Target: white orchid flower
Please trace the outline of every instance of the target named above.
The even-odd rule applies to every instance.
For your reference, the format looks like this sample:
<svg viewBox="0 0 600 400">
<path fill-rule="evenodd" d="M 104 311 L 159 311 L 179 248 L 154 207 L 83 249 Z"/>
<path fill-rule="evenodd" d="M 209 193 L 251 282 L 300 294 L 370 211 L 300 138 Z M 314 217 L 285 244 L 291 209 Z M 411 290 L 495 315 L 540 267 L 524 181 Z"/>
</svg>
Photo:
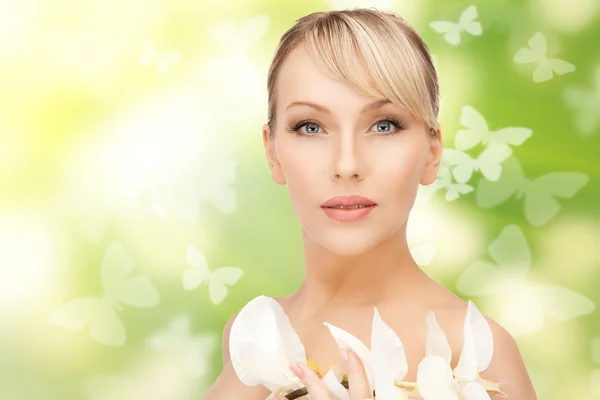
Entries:
<svg viewBox="0 0 600 400">
<path fill-rule="evenodd" d="M 288 366 L 301 362 L 311 366 L 311 361 L 307 361 L 304 347 L 281 306 L 275 299 L 265 296 L 258 296 L 246 304 L 238 314 L 231 327 L 229 342 L 230 353 L 233 367 L 239 379 L 248 386 L 264 385 L 274 394 L 282 393 L 305 387 L 300 379 L 292 373 Z M 342 375 L 338 366 L 333 366 L 323 378 L 324 383 L 336 400 L 348 400 L 340 396 L 347 394 L 346 389 L 341 385 Z M 317 365 L 316 370 L 321 375 Z"/>
<path fill-rule="evenodd" d="M 375 390 L 376 397 L 385 400 L 404 400 L 409 398 L 407 389 L 396 386 L 396 382 L 401 384 L 408 371 L 408 366 L 403 344 L 394 331 L 383 321 L 376 307 L 374 307 L 371 335 L 371 349 L 369 350 L 365 344 L 353 335 L 334 325 L 324 322 L 329 329 L 336 342 L 340 348 L 349 349 L 355 353 L 362 362 L 367 380 L 371 391 Z M 343 400 L 349 400 L 347 393 Z"/>
<path fill-rule="evenodd" d="M 426 357 L 418 364 L 417 381 L 418 392 L 425 400 L 491 400 L 490 396 L 487 391 L 500 391 L 498 382 L 483 379 L 479 374 L 488 368 L 493 355 L 493 338 L 491 329 L 486 319 L 479 311 L 473 302 L 469 300 L 464 325 L 464 331 L 463 346 L 457 366 L 452 370 L 450 364 L 452 352 L 445 333 L 438 324 L 432 311 L 427 314 L 426 321 L 427 326 L 426 349 Z"/>
</svg>

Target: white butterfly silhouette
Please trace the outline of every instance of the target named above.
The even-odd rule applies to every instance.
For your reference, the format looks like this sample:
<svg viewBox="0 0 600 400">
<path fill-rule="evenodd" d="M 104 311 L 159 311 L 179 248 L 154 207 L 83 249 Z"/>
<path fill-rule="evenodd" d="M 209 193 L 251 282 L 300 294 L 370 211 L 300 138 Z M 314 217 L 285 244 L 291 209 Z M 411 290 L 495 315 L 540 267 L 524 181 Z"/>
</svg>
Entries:
<svg viewBox="0 0 600 400">
<path fill-rule="evenodd" d="M 575 66 L 563 60 L 555 58 L 547 58 L 547 40 L 541 32 L 536 32 L 528 42 L 529 48 L 521 48 L 514 56 L 513 61 L 520 64 L 528 64 L 532 63 L 536 65 L 533 75 L 533 82 L 541 82 L 549 80 L 553 77 L 553 73 L 561 75 L 575 71 Z"/>
<path fill-rule="evenodd" d="M 228 214 L 235 212 L 237 201 L 236 191 L 229 186 L 235 181 L 236 173 L 236 164 L 234 160 L 228 160 L 219 163 L 209 169 L 203 177 L 192 176 L 184 177 L 178 177 L 176 183 L 174 178 L 162 174 L 146 181 L 140 188 L 140 199 L 145 210 L 166 220 L 172 212 L 177 215 L 183 220 L 189 222 L 194 222 L 198 221 L 199 207 L 202 202 L 212 203 L 220 212 Z"/>
<path fill-rule="evenodd" d="M 479 207 L 490 208 L 502 203 L 515 194 L 519 199 L 524 196 L 524 213 L 527 220 L 532 226 L 541 226 L 550 220 L 560 211 L 561 207 L 555 197 L 572 198 L 588 181 L 588 175 L 578 172 L 553 172 L 534 179 L 529 179 L 525 177 L 521 166 L 515 157 L 510 157 L 502 164 L 502 173 L 499 179 L 495 182 L 480 180 L 476 193 L 476 202 Z"/>
<path fill-rule="evenodd" d="M 574 87 L 565 89 L 564 96 L 567 103 L 573 110 L 576 114 L 576 124 L 583 134 L 587 136 L 591 135 L 593 131 L 599 128 L 600 122 L 600 66 L 595 68 L 594 81 L 594 88 L 584 88 Z"/>
<path fill-rule="evenodd" d="M 74 299 L 59 307 L 51 313 L 50 320 L 52 324 L 74 330 L 80 330 L 89 325 L 89 332 L 92 339 L 109 346 L 122 346 L 126 340 L 126 331 L 116 311 L 122 309 L 120 303 L 135 307 L 147 308 L 154 307 L 159 303 L 159 294 L 149 279 L 141 275 L 129 276 L 134 268 L 134 262 L 125 251 L 122 244 L 117 242 L 112 242 L 106 249 L 101 264 L 101 282 L 104 293 L 103 297 L 93 298 L 80 298 Z"/>
<path fill-rule="evenodd" d="M 417 246 L 410 248 L 411 255 L 417 264 L 421 266 L 425 266 L 429 265 L 432 261 L 435 255 L 436 251 L 436 246 L 432 244 L 425 244 Z"/>
<path fill-rule="evenodd" d="M 208 283 L 209 289 L 209 297 L 213 304 L 217 305 L 223 301 L 228 293 L 228 289 L 225 285 L 235 285 L 244 272 L 240 268 L 227 266 L 219 268 L 213 271 L 209 269 L 207 261 L 204 255 L 194 245 L 187 245 L 186 258 L 190 267 L 185 270 L 183 276 L 183 286 L 185 290 L 193 290 L 203 283 Z"/>
<path fill-rule="evenodd" d="M 431 198 L 431 197 L 435 191 L 442 189 L 446 190 L 446 194 L 445 197 L 446 201 L 453 201 L 457 199 L 462 195 L 472 192 L 474 188 L 468 184 L 458 183 L 454 183 L 454 179 L 453 179 L 450 166 L 444 163 L 444 159 L 441 160 L 436 179 L 431 185 L 419 187 L 419 192 L 427 199 Z"/>
<path fill-rule="evenodd" d="M 243 55 L 249 51 L 255 45 L 259 43 L 266 33 L 269 27 L 270 19 L 268 15 L 259 15 L 247 18 L 240 23 L 229 21 L 220 21 L 212 25 L 208 28 L 209 34 L 216 42 L 219 46 L 229 52 L 238 55 Z"/>
<path fill-rule="evenodd" d="M 236 164 L 234 160 L 228 160 L 219 163 L 211 167 L 203 177 L 197 179 L 193 182 L 186 182 L 174 189 L 176 195 L 171 194 L 167 199 L 171 198 L 170 205 L 183 221 L 194 222 L 198 219 L 199 205 L 202 203 L 210 203 L 221 212 L 229 215 L 235 211 L 237 203 L 237 199 L 236 190 L 229 186 L 235 182 L 236 174 Z"/>
<path fill-rule="evenodd" d="M 142 50 L 138 60 L 138 65 L 145 67 L 150 65 L 154 65 L 156 73 L 160 75 L 164 75 L 171 69 L 172 65 L 179 61 L 181 58 L 180 54 L 176 53 L 159 53 L 154 43 L 149 39 L 144 39 L 142 46 Z"/>
<path fill-rule="evenodd" d="M 190 318 L 186 315 L 177 315 L 171 321 L 167 329 L 151 335 L 146 341 L 146 346 L 150 348 L 170 352 L 168 353 L 178 354 L 187 361 L 188 373 L 193 377 L 200 377 L 204 375 L 208 372 L 209 366 L 204 356 L 212 353 L 217 343 L 217 339 L 214 334 L 198 336 L 192 336 L 190 333 Z"/>
<path fill-rule="evenodd" d="M 495 181 L 499 179 L 502 171 L 502 164 L 510 155 L 512 151 L 509 146 L 499 145 L 488 146 L 475 160 L 468 154 L 459 150 L 449 148 L 444 150 L 442 154 L 445 164 L 451 166 L 451 171 L 453 176 L 457 182 L 463 184 L 468 182 L 475 171 L 481 171 L 485 178 L 491 181 Z"/>
<path fill-rule="evenodd" d="M 170 212 L 178 205 L 171 185 L 173 177 L 168 173 L 162 171 L 154 175 L 142 178 L 137 189 L 139 201 L 144 210 L 159 217 L 164 220 L 168 220 Z"/>
<path fill-rule="evenodd" d="M 470 264 L 459 277 L 456 287 L 461 292 L 469 296 L 503 295 L 507 298 L 499 303 L 505 305 L 498 322 L 515 336 L 521 336 L 530 334 L 540 331 L 544 326 L 546 317 L 561 322 L 592 313 L 596 308 L 595 303 L 585 296 L 557 285 L 531 283 L 527 278 L 531 265 L 531 253 L 524 235 L 517 225 L 507 225 L 489 247 L 489 252 L 494 262 L 478 260 Z"/>
<path fill-rule="evenodd" d="M 103 239 L 106 228 L 106 217 L 98 205 L 86 204 L 84 207 L 81 203 L 83 199 L 76 199 L 71 195 L 59 194 L 54 200 L 60 207 L 63 211 L 73 218 L 76 230 L 92 243 L 99 243 Z"/>
<path fill-rule="evenodd" d="M 434 29 L 436 32 L 444 34 L 445 40 L 451 44 L 457 46 L 460 42 L 461 36 L 461 32 L 467 32 L 473 35 L 477 36 L 481 35 L 482 31 L 481 23 L 475 20 L 478 16 L 476 7 L 475 5 L 471 5 L 464 10 L 461 14 L 458 23 L 455 23 L 447 21 L 435 21 L 430 23 L 430 27 Z"/>
<path fill-rule="evenodd" d="M 200 200 L 210 202 L 218 209 L 222 212 L 228 214 L 234 212 L 236 207 L 236 191 L 229 186 L 234 183 L 236 176 L 236 164 L 234 160 L 229 160 L 220 163 L 211 168 L 208 172 L 200 187 Z"/>
<path fill-rule="evenodd" d="M 532 136 L 532 130 L 524 127 L 507 127 L 491 132 L 484 117 L 473 107 L 467 105 L 462 108 L 460 121 L 463 126 L 467 128 L 458 131 L 455 138 L 454 147 L 458 150 L 468 150 L 480 143 L 490 146 L 509 145 L 517 146 L 522 144 L 526 140 Z"/>
</svg>

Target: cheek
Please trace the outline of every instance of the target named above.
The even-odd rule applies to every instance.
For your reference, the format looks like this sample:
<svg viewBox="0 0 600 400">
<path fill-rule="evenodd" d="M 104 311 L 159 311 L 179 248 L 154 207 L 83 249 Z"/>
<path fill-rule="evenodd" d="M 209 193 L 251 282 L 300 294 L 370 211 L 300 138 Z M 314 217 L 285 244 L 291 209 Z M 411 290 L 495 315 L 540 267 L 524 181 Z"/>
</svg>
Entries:
<svg viewBox="0 0 600 400">
<path fill-rule="evenodd" d="M 383 148 L 378 153 L 373 169 L 373 173 L 378 181 L 389 184 L 394 185 L 394 187 L 405 187 L 408 185 L 416 185 L 419 181 L 423 166 L 422 149 L 418 146 L 390 146 L 387 148 Z"/>
<path fill-rule="evenodd" d="M 328 195 L 318 188 L 323 183 L 326 176 L 323 166 L 323 160 L 314 149 L 307 146 L 297 145 L 299 146 L 287 146 L 285 151 L 280 154 L 280 162 L 286 178 L 286 183 L 292 204 L 297 213 L 300 212 L 300 208 L 308 204 L 318 203 L 319 199 L 319 195 Z"/>
</svg>

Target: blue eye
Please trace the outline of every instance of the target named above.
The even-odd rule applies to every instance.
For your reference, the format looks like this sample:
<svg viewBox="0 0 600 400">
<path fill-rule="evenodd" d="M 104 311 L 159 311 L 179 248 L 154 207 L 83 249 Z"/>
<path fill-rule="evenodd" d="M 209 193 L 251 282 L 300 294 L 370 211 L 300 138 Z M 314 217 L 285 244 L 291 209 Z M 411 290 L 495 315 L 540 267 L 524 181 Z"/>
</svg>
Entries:
<svg viewBox="0 0 600 400">
<path fill-rule="evenodd" d="M 294 129 L 296 131 L 301 129 L 302 128 L 306 127 L 307 129 L 307 133 L 312 135 L 313 134 L 318 133 L 319 125 L 313 122 L 308 122 L 299 126 L 298 128 Z M 315 128 L 316 126 L 316 129 L 310 130 L 310 127 Z"/>
<path fill-rule="evenodd" d="M 378 126 L 380 124 L 395 125 L 392 121 L 388 120 L 383 120 L 378 122 L 373 126 Z M 388 130 L 382 131 L 377 131 L 380 132 L 387 133 L 393 128 L 388 128 Z"/>
<path fill-rule="evenodd" d="M 286 131 L 298 136 L 305 137 L 317 137 L 319 133 L 318 131 L 320 127 L 318 123 L 308 120 L 302 120 L 287 127 Z M 377 121 L 372 127 L 375 127 L 381 124 L 385 124 L 386 127 L 392 125 L 395 127 L 384 128 L 384 130 L 377 130 L 378 136 L 385 136 L 394 134 L 407 129 L 408 127 L 393 117 L 389 116 Z M 300 132 L 300 129 L 306 127 L 306 132 Z"/>
</svg>

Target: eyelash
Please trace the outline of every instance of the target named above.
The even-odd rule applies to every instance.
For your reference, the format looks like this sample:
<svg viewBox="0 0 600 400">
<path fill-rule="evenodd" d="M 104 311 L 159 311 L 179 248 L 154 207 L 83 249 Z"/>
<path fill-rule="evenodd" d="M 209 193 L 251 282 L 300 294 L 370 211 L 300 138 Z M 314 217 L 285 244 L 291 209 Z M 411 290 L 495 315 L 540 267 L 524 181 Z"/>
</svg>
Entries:
<svg viewBox="0 0 600 400">
<path fill-rule="evenodd" d="M 408 127 L 393 116 L 384 116 L 371 125 L 371 127 L 378 124 L 382 122 L 387 122 L 392 124 L 396 126 L 396 129 L 388 132 L 378 132 L 377 135 L 382 136 L 387 136 L 396 134 L 400 131 L 408 129 Z M 317 122 L 310 120 L 302 120 L 298 122 L 287 127 L 285 130 L 297 136 L 304 137 L 317 137 L 319 134 L 307 134 L 298 132 L 300 128 L 301 128 L 309 124 L 320 126 Z"/>
</svg>

